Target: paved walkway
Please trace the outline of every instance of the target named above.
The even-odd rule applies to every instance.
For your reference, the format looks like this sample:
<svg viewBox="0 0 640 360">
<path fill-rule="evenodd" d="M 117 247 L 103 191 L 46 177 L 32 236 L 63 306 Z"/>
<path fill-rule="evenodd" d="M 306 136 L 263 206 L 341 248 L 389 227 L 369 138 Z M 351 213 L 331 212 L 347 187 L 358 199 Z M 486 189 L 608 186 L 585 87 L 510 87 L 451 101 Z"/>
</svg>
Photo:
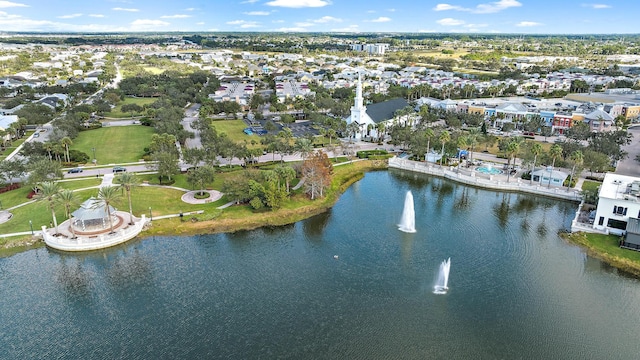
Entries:
<svg viewBox="0 0 640 360">
<path fill-rule="evenodd" d="M 220 199 L 224 195 L 220 192 L 215 190 L 205 190 L 203 191 L 209 193 L 210 197 L 203 199 L 198 199 L 194 196 L 201 191 L 198 190 L 196 191 L 189 191 L 182 196 L 181 199 L 184 202 L 190 204 L 204 204 L 214 202 Z"/>
</svg>

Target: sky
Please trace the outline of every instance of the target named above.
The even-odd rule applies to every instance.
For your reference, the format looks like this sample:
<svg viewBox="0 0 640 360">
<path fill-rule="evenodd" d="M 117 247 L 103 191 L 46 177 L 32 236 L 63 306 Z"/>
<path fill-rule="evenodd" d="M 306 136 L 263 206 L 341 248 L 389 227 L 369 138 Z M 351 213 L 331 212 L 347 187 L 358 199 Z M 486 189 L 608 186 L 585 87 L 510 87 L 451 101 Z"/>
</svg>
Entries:
<svg viewBox="0 0 640 360">
<path fill-rule="evenodd" d="M 561 34 L 611 34 L 640 33 L 640 0 L 604 0 L 600 2 L 591 2 L 568 0 L 499 0 L 495 1 L 445 0 L 450 2 L 415 0 L 10 0 L 0 0 L 0 31 L 31 32 L 92 32 L 187 31 L 316 32 L 414 32 Z"/>
</svg>

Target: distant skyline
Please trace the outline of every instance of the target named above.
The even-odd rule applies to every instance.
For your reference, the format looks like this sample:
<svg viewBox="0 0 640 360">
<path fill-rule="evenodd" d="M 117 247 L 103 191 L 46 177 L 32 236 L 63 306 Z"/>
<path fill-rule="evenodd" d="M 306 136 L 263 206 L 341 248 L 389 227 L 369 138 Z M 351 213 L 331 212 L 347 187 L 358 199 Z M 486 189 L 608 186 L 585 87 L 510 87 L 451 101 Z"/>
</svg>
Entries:
<svg viewBox="0 0 640 360">
<path fill-rule="evenodd" d="M 450 0 L 446 2 L 406 0 L 221 0 L 188 0 L 174 1 L 152 0 L 94 0 L 90 1 L 68 0 L 0 0 L 0 31 L 29 32 L 94 32 L 185 31 L 190 32 L 223 31 L 278 32 L 415 32 L 561 34 L 640 34 L 638 22 L 640 2 L 634 0 L 590 1 L 555 0 L 509 0 L 487 1 Z"/>
</svg>

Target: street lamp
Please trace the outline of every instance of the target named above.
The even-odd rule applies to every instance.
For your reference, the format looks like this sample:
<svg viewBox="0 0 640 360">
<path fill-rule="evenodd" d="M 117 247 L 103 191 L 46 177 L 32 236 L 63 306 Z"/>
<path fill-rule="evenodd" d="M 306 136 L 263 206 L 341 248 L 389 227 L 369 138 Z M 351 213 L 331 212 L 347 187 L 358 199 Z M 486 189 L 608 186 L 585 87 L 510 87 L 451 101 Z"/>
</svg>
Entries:
<svg viewBox="0 0 640 360">
<path fill-rule="evenodd" d="M 30 227 L 31 231 L 31 234 L 34 235 L 33 225 L 32 224 L 32 220 L 29 220 Z"/>
<path fill-rule="evenodd" d="M 151 206 L 149 206 L 149 209 L 150 221 L 154 220 L 152 218 L 152 210 Z"/>
<path fill-rule="evenodd" d="M 96 150 L 94 146 L 92 149 L 93 153 L 93 163 L 95 164 L 97 163 L 96 156 L 96 152 L 95 154 Z"/>
</svg>

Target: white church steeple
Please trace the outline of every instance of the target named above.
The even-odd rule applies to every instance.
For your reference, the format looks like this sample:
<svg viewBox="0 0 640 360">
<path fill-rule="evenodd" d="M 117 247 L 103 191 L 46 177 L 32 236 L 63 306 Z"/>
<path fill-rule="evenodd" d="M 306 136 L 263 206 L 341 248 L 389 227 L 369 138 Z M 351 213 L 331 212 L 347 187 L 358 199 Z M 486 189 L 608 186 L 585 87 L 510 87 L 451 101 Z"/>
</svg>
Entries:
<svg viewBox="0 0 640 360">
<path fill-rule="evenodd" d="M 360 72 L 358 72 L 358 79 L 356 85 L 356 98 L 355 96 L 354 104 L 351 108 L 351 114 L 349 118 L 347 118 L 347 124 L 356 123 L 360 126 L 361 132 L 365 132 L 368 124 L 375 125 L 374 121 L 370 117 L 367 113 L 367 109 L 364 104 L 363 93 L 362 77 Z"/>
</svg>

